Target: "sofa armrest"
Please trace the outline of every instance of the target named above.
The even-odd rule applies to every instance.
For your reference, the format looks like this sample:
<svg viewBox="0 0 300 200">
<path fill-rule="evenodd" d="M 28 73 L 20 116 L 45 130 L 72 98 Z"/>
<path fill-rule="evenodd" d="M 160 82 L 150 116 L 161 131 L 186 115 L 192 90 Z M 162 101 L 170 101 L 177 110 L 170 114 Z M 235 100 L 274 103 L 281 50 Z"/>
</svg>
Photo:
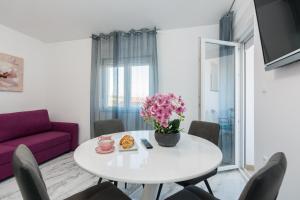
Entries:
<svg viewBox="0 0 300 200">
<path fill-rule="evenodd" d="M 58 122 L 51 122 L 52 126 L 52 130 L 54 131 L 58 131 L 67 132 L 71 134 L 71 148 L 73 151 L 77 148 L 78 144 L 78 136 L 79 128 L 78 124 L 74 123 Z"/>
</svg>

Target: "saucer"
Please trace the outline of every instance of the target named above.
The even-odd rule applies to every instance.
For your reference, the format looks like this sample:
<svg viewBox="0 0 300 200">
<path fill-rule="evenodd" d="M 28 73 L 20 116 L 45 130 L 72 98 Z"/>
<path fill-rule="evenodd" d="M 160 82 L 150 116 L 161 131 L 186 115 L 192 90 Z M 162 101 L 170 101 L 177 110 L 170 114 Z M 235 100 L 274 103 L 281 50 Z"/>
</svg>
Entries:
<svg viewBox="0 0 300 200">
<path fill-rule="evenodd" d="M 99 146 L 95 148 L 96 153 L 103 154 L 105 154 L 113 152 L 115 149 L 114 145 L 111 149 L 107 150 L 102 150 Z"/>
</svg>

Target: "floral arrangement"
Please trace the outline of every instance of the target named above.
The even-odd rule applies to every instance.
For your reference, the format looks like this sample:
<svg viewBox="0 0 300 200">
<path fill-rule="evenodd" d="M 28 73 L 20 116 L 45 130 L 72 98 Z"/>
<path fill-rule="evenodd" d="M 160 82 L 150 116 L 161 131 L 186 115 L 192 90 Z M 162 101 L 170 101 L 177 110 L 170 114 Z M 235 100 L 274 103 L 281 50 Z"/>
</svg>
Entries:
<svg viewBox="0 0 300 200">
<path fill-rule="evenodd" d="M 183 114 L 186 110 L 184 101 L 182 100 L 181 96 L 177 97 L 172 93 L 168 94 L 157 94 L 151 97 L 147 97 L 141 109 L 140 114 L 144 119 L 146 121 L 154 124 L 155 132 L 160 133 L 180 133 L 180 123 L 184 120 L 185 116 Z"/>
</svg>

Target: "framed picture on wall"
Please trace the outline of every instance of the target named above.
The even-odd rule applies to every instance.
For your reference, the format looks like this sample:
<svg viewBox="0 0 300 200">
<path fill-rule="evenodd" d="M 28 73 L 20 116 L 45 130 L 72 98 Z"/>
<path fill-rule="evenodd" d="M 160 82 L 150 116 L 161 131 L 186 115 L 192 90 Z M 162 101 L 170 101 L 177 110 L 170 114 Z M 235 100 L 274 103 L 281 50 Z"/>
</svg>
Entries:
<svg viewBox="0 0 300 200">
<path fill-rule="evenodd" d="M 24 62 L 23 58 L 16 57 L 11 55 L 0 53 L 0 91 L 6 91 L 19 92 L 23 91 L 23 73 Z"/>
</svg>

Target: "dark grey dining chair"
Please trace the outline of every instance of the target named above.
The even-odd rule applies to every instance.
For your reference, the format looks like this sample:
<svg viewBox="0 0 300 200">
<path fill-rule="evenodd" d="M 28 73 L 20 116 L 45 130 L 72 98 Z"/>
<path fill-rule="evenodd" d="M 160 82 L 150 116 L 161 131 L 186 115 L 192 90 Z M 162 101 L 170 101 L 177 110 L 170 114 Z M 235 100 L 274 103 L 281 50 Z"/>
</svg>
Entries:
<svg viewBox="0 0 300 200">
<path fill-rule="evenodd" d="M 219 124 L 215 123 L 200 121 L 192 121 L 188 133 L 189 134 L 200 137 L 209 141 L 213 143 L 218 146 L 220 128 Z M 204 181 L 205 184 L 209 192 L 213 195 L 211 188 L 207 179 L 217 174 L 217 168 L 212 171 L 206 174 L 196 178 L 185 181 L 179 182 L 176 183 L 184 187 L 191 185 L 195 185 L 199 183 L 200 182 Z M 157 199 L 158 200 L 163 186 L 163 184 L 160 184 L 157 196 L 156 200 Z"/>
<path fill-rule="evenodd" d="M 29 149 L 24 145 L 19 145 L 15 151 L 13 157 L 13 170 L 19 187 L 24 200 L 50 200 L 45 183 L 37 163 L 33 155 Z M 66 200 L 93 200 L 97 199 L 114 200 L 129 200 L 131 199 L 127 196 L 119 189 L 109 182 L 105 182 L 91 187 L 70 197 L 66 198 Z"/>
<path fill-rule="evenodd" d="M 101 136 L 102 135 L 114 133 L 119 132 L 124 132 L 125 130 L 124 126 L 122 121 L 118 119 L 110 119 L 108 120 L 99 120 L 95 122 L 94 123 L 94 131 L 95 137 Z"/>
<path fill-rule="evenodd" d="M 282 183 L 287 166 L 287 162 L 286 157 L 282 151 L 273 155 L 269 160 L 266 165 L 253 175 L 244 188 L 238 200 L 276 200 Z M 167 198 L 166 200 L 219 200 L 219 199 L 210 194 L 203 190 L 195 186 L 189 186 Z"/>
<path fill-rule="evenodd" d="M 94 123 L 94 136 L 97 137 L 101 136 L 102 135 L 110 134 L 120 132 L 124 132 L 125 130 L 124 125 L 122 121 L 118 119 L 110 119 L 108 120 L 99 120 L 95 122 Z M 98 183 L 100 183 L 102 182 L 102 178 L 100 176 Z M 119 185 L 117 181 L 114 181 L 115 186 Z M 125 183 L 125 190 L 127 187 L 127 183 Z"/>
</svg>

